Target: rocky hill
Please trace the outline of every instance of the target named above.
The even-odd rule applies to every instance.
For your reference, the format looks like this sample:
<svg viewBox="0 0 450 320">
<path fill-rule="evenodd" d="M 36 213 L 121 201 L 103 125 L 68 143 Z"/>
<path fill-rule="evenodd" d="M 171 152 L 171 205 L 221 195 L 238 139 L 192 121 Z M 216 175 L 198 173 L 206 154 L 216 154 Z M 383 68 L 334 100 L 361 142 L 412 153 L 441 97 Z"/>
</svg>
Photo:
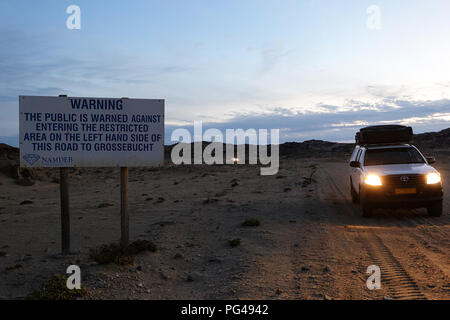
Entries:
<svg viewBox="0 0 450 320">
<path fill-rule="evenodd" d="M 290 157 L 298 157 L 319 158 L 334 157 L 338 158 L 347 157 L 352 151 L 354 144 L 350 143 L 340 143 L 317 140 L 311 140 L 303 142 L 289 142 L 281 144 L 279 149 L 281 158 Z M 42 175 L 43 172 L 45 176 L 50 176 L 50 173 L 43 169 L 34 170 L 19 168 L 19 149 L 8 145 L 0 143 L 0 172 L 17 180 L 18 183 L 24 185 L 32 185 L 35 178 Z M 414 144 L 425 152 L 439 152 L 450 153 L 450 128 L 437 132 L 432 132 L 414 135 Z M 169 162 L 171 152 L 175 145 L 165 147 L 165 159 Z M 247 163 L 248 159 L 249 145 L 245 145 Z M 202 151 L 210 143 L 202 142 Z M 191 152 L 194 152 L 194 147 L 191 143 Z M 224 144 L 223 149 L 225 154 L 226 147 Z M 238 148 L 234 145 L 235 153 Z"/>
<path fill-rule="evenodd" d="M 419 134 L 414 136 L 414 144 L 421 149 L 428 150 L 435 150 L 450 151 L 450 128 L 448 128 L 438 132 L 434 132 Z"/>
</svg>

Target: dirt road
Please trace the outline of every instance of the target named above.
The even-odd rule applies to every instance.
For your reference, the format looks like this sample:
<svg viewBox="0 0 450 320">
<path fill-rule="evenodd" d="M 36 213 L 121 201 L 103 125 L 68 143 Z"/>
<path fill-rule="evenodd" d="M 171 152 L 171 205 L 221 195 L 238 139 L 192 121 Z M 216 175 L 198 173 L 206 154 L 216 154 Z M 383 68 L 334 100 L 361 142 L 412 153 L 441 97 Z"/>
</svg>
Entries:
<svg viewBox="0 0 450 320">
<path fill-rule="evenodd" d="M 295 190 L 291 196 L 282 196 L 283 200 L 272 211 L 270 218 L 270 245 L 262 245 L 261 256 L 241 275 L 245 280 L 235 285 L 239 298 L 326 299 L 450 299 L 450 254 L 449 247 L 450 221 L 448 212 L 440 218 L 429 218 L 425 209 L 409 210 L 379 210 L 374 217 L 369 219 L 361 217 L 359 206 L 351 203 L 348 184 L 347 163 L 325 162 L 313 162 L 314 168 L 313 182 L 301 190 Z M 366 270 L 371 264 L 381 267 L 382 290 L 369 291 L 366 286 L 367 275 Z M 286 165 L 295 176 L 295 167 L 301 172 L 296 162 Z M 448 176 L 448 171 L 441 169 L 443 176 Z M 445 206 L 449 205 L 447 196 Z"/>
<path fill-rule="evenodd" d="M 337 164 L 328 164 L 322 163 L 318 178 L 328 183 L 321 183 L 321 194 L 326 202 L 334 204 L 331 211 L 338 215 L 334 217 L 330 214 L 329 234 L 341 248 L 347 248 L 344 254 L 361 260 L 360 252 L 352 250 L 357 242 L 363 249 L 370 259 L 364 261 L 380 266 L 381 270 L 383 294 L 396 299 L 450 299 L 450 253 L 449 249 L 450 221 L 447 210 L 441 218 L 432 218 L 428 217 L 425 209 L 409 210 L 378 210 L 373 218 L 361 218 L 358 206 L 351 203 L 347 184 L 348 180 L 344 168 Z M 445 208 L 450 208 L 448 193 L 445 202 Z M 444 177 L 448 175 L 448 170 L 440 168 Z M 352 297 L 351 291 L 343 296 Z"/>
<path fill-rule="evenodd" d="M 351 203 L 348 188 L 347 165 L 344 160 L 282 159 L 279 175 L 262 177 L 257 166 L 200 166 L 168 167 L 158 170 L 137 169 L 130 172 L 130 205 L 132 238 L 152 240 L 158 247 L 158 252 L 139 255 L 132 266 L 98 265 L 88 259 L 88 249 L 117 240 L 119 236 L 118 170 L 91 170 L 71 173 L 72 243 L 74 254 L 68 257 L 58 256 L 60 245 L 58 199 L 58 185 L 49 181 L 40 181 L 33 187 L 18 186 L 6 178 L 1 179 L 0 250 L 5 253 L 0 259 L 0 298 L 20 298 L 39 286 L 54 273 L 63 273 L 69 264 L 79 264 L 82 270 L 82 281 L 92 299 L 384 299 L 450 299 L 450 244 L 449 185 L 444 177 L 450 177 L 448 161 L 439 168 L 444 178 L 446 195 L 444 216 L 437 218 L 428 218 L 425 210 L 396 211 L 380 210 L 372 219 L 362 218 L 358 206 Z M 370 264 L 381 267 L 382 289 L 370 291 L 366 288 L 367 268 Z M 245 227 L 240 224 L 247 218 L 259 219 L 261 226 Z M 231 247 L 228 240 L 241 238 L 240 246 Z M 27 204 L 19 204 L 25 200 L 32 200 Z M 19 264 L 18 268 L 7 268 Z"/>
</svg>

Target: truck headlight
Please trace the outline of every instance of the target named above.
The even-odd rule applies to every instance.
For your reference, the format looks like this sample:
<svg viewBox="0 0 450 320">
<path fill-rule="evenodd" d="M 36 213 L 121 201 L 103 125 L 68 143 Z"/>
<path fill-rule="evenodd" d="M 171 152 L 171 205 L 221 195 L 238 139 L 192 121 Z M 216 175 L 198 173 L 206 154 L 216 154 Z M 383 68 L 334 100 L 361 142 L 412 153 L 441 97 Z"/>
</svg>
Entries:
<svg viewBox="0 0 450 320">
<path fill-rule="evenodd" d="M 427 175 L 427 184 L 436 184 L 440 182 L 441 182 L 441 178 L 439 174 L 437 173 L 430 173 L 428 174 Z"/>
<path fill-rule="evenodd" d="M 381 180 L 379 176 L 375 174 L 370 174 L 365 178 L 364 182 L 369 185 L 374 186 L 381 186 L 382 184 Z"/>
</svg>

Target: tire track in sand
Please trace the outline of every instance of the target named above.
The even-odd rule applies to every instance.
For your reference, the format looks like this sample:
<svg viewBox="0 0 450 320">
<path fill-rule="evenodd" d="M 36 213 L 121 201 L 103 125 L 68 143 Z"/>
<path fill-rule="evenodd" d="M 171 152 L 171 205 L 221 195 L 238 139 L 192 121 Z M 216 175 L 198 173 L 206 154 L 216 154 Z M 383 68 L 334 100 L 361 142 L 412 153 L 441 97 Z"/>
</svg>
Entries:
<svg viewBox="0 0 450 320">
<path fill-rule="evenodd" d="M 386 246 L 380 237 L 373 232 L 366 232 L 363 236 L 369 254 L 372 258 L 375 265 L 379 266 L 381 270 L 382 285 L 387 285 L 392 298 L 396 299 L 419 300 L 427 300 L 426 296 L 422 293 L 417 284 L 404 268 L 397 258 L 393 254 L 391 250 Z"/>
<path fill-rule="evenodd" d="M 382 280 L 382 284 L 393 299 L 412 299 L 423 300 L 427 299 L 426 295 L 421 291 L 415 280 L 406 270 L 399 259 L 393 253 L 391 249 L 387 246 L 376 232 L 376 228 L 382 229 L 384 227 L 377 222 L 377 226 L 373 226 L 373 220 L 370 224 L 360 217 L 359 212 L 352 205 L 348 198 L 334 180 L 332 175 L 323 166 L 319 166 L 319 171 L 325 183 L 325 186 L 322 191 L 326 193 L 330 192 L 336 195 L 340 199 L 344 201 L 347 211 L 351 213 L 350 217 L 345 217 L 345 220 L 354 220 L 347 222 L 355 223 L 355 219 L 362 225 L 358 227 L 351 227 L 346 228 L 357 232 L 358 236 L 374 264 L 379 266 L 381 270 Z M 344 224 L 348 221 L 342 221 Z"/>
</svg>

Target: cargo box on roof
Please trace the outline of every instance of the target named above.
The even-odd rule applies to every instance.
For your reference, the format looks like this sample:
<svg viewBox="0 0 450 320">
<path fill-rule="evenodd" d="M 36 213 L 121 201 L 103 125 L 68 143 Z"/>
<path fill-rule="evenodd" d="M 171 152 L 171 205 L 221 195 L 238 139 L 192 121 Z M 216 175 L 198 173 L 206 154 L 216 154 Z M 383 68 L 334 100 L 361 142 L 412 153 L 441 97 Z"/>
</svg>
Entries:
<svg viewBox="0 0 450 320">
<path fill-rule="evenodd" d="M 410 143 L 413 137 L 413 131 L 411 127 L 399 125 L 381 125 L 377 126 L 370 126 L 362 129 L 355 135 L 356 144 L 360 145 L 375 144 L 381 144 L 404 143 Z"/>
</svg>

